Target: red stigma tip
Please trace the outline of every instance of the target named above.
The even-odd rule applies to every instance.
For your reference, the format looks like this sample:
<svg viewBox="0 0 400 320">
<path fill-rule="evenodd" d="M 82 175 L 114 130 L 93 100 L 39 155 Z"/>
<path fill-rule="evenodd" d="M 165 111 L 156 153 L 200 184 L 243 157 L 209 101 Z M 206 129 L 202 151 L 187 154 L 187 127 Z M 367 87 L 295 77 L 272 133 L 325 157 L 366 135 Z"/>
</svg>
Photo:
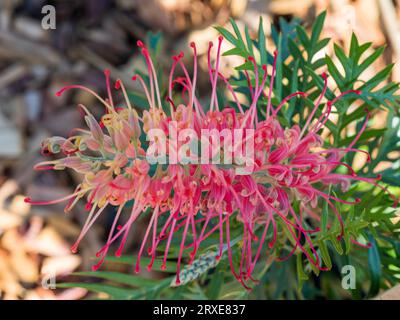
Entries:
<svg viewBox="0 0 400 320">
<path fill-rule="evenodd" d="M 361 90 L 356 90 L 355 92 L 357 95 L 361 95 L 362 93 L 362 91 Z"/>
<path fill-rule="evenodd" d="M 147 58 L 149 55 L 148 50 L 145 48 L 144 47 L 141 51 L 143 55 Z"/>
<path fill-rule="evenodd" d="M 132 78 L 133 81 L 136 81 L 137 79 L 137 75 L 134 75 Z"/>
<path fill-rule="evenodd" d="M 109 69 L 105 69 L 104 72 L 105 75 L 108 76 L 110 75 L 110 70 Z"/>
<path fill-rule="evenodd" d="M 60 97 L 62 95 L 62 91 L 61 90 L 57 92 L 56 91 L 55 96 Z"/>
<path fill-rule="evenodd" d="M 195 44 L 196 43 L 192 42 L 190 43 L 190 47 L 195 48 Z"/>
<path fill-rule="evenodd" d="M 180 279 L 178 277 L 175 282 L 176 285 L 180 285 L 181 283 Z"/>
<path fill-rule="evenodd" d="M 123 251 L 119 249 L 115 252 L 115 256 L 117 257 L 121 257 L 122 252 L 120 251 Z"/>
<path fill-rule="evenodd" d="M 328 76 L 326 72 L 323 72 L 321 75 L 321 76 L 325 81 L 328 77 Z"/>
<path fill-rule="evenodd" d="M 356 198 L 355 201 L 356 203 L 360 203 L 361 201 L 361 199 L 360 198 Z"/>
<path fill-rule="evenodd" d="M 262 69 L 265 71 L 267 71 L 267 67 L 264 63 L 262 66 Z"/>
<path fill-rule="evenodd" d="M 121 224 L 120 226 L 119 224 L 117 227 L 117 230 L 121 230 L 122 228 Z"/>
<path fill-rule="evenodd" d="M 31 203 L 31 198 L 27 197 L 25 199 L 24 197 L 24 202 L 27 203 Z"/>
<path fill-rule="evenodd" d="M 96 272 L 94 271 L 96 271 L 100 268 L 99 267 L 98 265 L 94 265 L 91 267 L 92 271 Z"/>
<path fill-rule="evenodd" d="M 75 245 L 73 245 L 70 249 L 72 253 L 75 253 L 73 254 L 77 253 L 78 249 L 77 251 L 77 246 Z"/>
<path fill-rule="evenodd" d="M 222 42 L 224 38 L 223 37 L 221 34 L 218 38 L 219 41 Z"/>
<path fill-rule="evenodd" d="M 166 264 L 164 263 L 163 262 L 160 269 L 164 271 L 165 269 L 166 271 Z"/>
<path fill-rule="evenodd" d="M 380 174 L 379 173 L 376 177 L 377 180 L 381 180 L 382 179 L 382 175 Z"/>
<path fill-rule="evenodd" d="M 275 58 L 276 56 L 277 58 L 278 52 L 278 50 L 275 50 L 273 54 Z"/>
<path fill-rule="evenodd" d="M 213 47 L 213 42 L 211 40 L 209 43 L 209 48 Z"/>
<path fill-rule="evenodd" d="M 137 41 L 137 46 L 141 48 L 145 47 L 144 46 L 143 42 L 140 40 Z"/>
<path fill-rule="evenodd" d="M 137 264 L 135 268 L 135 273 L 139 273 L 140 271 L 140 266 Z"/>
<path fill-rule="evenodd" d="M 248 56 L 247 60 L 248 59 L 250 61 L 254 61 L 254 58 L 252 56 Z"/>
<path fill-rule="evenodd" d="M 181 51 L 179 54 L 179 58 L 183 58 L 184 57 L 184 53 Z"/>
<path fill-rule="evenodd" d="M 121 85 L 121 81 L 119 80 L 118 79 L 115 83 L 115 89 L 118 90 L 120 89 Z"/>
</svg>

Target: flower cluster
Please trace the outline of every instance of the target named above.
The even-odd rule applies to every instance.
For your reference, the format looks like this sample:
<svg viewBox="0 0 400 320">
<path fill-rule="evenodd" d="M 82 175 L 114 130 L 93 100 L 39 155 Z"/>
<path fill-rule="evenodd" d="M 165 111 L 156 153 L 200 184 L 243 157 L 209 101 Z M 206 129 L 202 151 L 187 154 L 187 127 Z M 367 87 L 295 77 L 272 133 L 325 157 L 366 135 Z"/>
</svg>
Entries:
<svg viewBox="0 0 400 320">
<path fill-rule="evenodd" d="M 253 56 L 246 59 L 254 65 L 253 73 L 246 72 L 250 97 L 249 107 L 242 105 L 229 81 L 220 71 L 220 54 L 223 37 L 218 37 L 216 58 L 212 60 L 213 42 L 208 45 L 208 74 L 211 85 L 211 97 L 205 107 L 196 95 L 197 68 L 196 44 L 190 43 L 193 53 L 193 76 L 189 74 L 183 61 L 183 53 L 173 57 L 166 97 L 162 97 L 156 70 L 147 48 L 141 41 L 137 42 L 148 69 L 148 80 L 137 74 L 131 80 L 140 82 L 150 107 L 139 114 L 130 102 L 122 80 L 115 81 L 115 90 L 123 94 L 126 105 L 121 107 L 114 104 L 109 71 L 105 71 L 108 97 L 103 98 L 88 88 L 80 85 L 67 86 L 58 92 L 58 96 L 71 89 L 81 89 L 95 96 L 105 107 L 105 114 L 98 121 L 86 106 L 81 105 L 88 129 L 75 129 L 68 138 L 53 137 L 43 141 L 42 150 L 45 154 L 63 154 L 63 158 L 43 162 L 35 166 L 39 170 L 50 169 L 55 170 L 72 169 L 82 174 L 82 180 L 73 193 L 64 198 L 46 202 L 25 200 L 33 204 L 51 204 L 67 201 L 66 211 L 70 211 L 80 199 L 85 199 L 88 216 L 79 236 L 71 249 L 75 253 L 83 237 L 108 206 L 116 207 L 116 214 L 106 242 L 97 253 L 99 260 L 93 269 L 99 269 L 113 243 L 120 244 L 114 255 L 121 256 L 132 224 L 141 216 L 148 215 L 148 224 L 137 255 L 136 272 L 140 271 L 140 259 L 145 253 L 151 257 L 150 270 L 157 255 L 162 255 L 163 262 L 161 268 L 165 268 L 173 239 L 179 235 L 176 281 L 179 285 L 182 260 L 188 255 L 188 264 L 192 263 L 203 241 L 215 233 L 219 235 L 217 260 L 226 250 L 232 273 L 247 288 L 264 246 L 273 249 L 278 237 L 278 223 L 283 224 L 294 242 L 287 241 L 286 247 L 291 245 L 288 257 L 297 251 L 301 252 L 319 269 L 324 269 L 312 240 L 313 235 L 321 230 L 306 228 L 305 218 L 319 223 L 321 205 L 327 203 L 340 225 L 339 238 L 343 236 L 344 224 L 334 202 L 356 205 L 361 199 L 343 200 L 328 193 L 329 185 L 340 184 L 343 189 L 347 188 L 352 180 L 365 181 L 381 188 L 376 179 L 359 177 L 342 159 L 347 152 L 367 152 L 353 148 L 367 125 L 369 115 L 367 110 L 365 122 L 352 142 L 345 148 L 325 147 L 320 134 L 337 101 L 345 94 L 359 95 L 358 91 L 345 91 L 331 101 L 324 101 L 327 88 L 327 75 L 323 74 L 324 88 L 311 109 L 303 126 L 284 127 L 277 117 L 282 108 L 290 99 L 307 97 L 306 92 L 295 92 L 285 98 L 276 107 L 272 104 L 277 58 L 277 52 L 269 73 L 265 64 L 260 69 Z M 189 128 L 199 133 L 205 129 L 227 130 L 248 129 L 255 133 L 240 139 L 253 139 L 254 149 L 251 172 L 239 174 L 235 170 L 239 164 L 224 166 L 214 163 L 168 163 L 164 165 L 149 164 L 145 152 L 157 142 L 148 143 L 143 139 L 153 128 L 165 131 L 168 145 L 176 145 L 167 128 L 171 122 L 176 123 L 177 132 Z M 232 250 L 231 227 L 233 218 L 242 224 L 240 264 L 236 265 Z M 218 105 L 217 93 L 219 83 L 231 95 L 234 107 Z M 336 169 L 342 165 L 349 173 L 339 174 Z M 181 94 L 180 103 L 174 103 L 177 89 Z M 178 69 L 183 76 L 174 76 Z M 211 150 L 212 157 L 219 153 Z M 164 252 L 159 252 L 161 242 Z"/>
</svg>

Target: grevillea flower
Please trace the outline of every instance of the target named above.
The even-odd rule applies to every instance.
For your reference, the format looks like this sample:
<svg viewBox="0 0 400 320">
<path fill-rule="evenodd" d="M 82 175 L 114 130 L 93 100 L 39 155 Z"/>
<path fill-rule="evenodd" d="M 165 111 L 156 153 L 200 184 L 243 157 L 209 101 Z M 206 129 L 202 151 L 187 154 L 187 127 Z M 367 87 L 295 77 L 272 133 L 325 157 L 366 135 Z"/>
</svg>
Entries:
<svg viewBox="0 0 400 320">
<path fill-rule="evenodd" d="M 211 86 L 211 95 L 208 105 L 203 105 L 197 97 L 197 55 L 195 43 L 189 44 L 193 51 L 193 76 L 189 74 L 183 61 L 183 53 L 173 57 L 166 97 L 162 96 L 156 70 L 148 50 L 140 40 L 138 44 L 148 69 L 148 82 L 138 74 L 131 79 L 140 83 L 150 106 L 140 116 L 130 102 L 122 80 L 115 81 L 115 90 L 123 95 L 126 105 L 117 107 L 114 103 L 109 70 L 105 71 L 108 96 L 103 98 L 89 88 L 78 85 L 67 86 L 58 92 L 57 97 L 71 89 L 85 90 L 94 96 L 105 106 L 105 113 L 98 121 L 86 106 L 80 105 L 85 115 L 87 129 L 75 129 L 68 138 L 54 137 L 43 141 L 42 154 L 63 154 L 63 159 L 42 162 L 34 167 L 39 170 L 50 169 L 55 170 L 72 169 L 82 174 L 82 181 L 69 196 L 56 200 L 44 202 L 25 199 L 32 204 L 51 204 L 67 201 L 65 211 L 70 211 L 81 198 L 86 200 L 87 219 L 78 238 L 71 248 L 75 253 L 83 237 L 109 205 L 116 208 L 116 214 L 105 244 L 97 253 L 99 260 L 92 270 L 97 270 L 103 262 L 112 244 L 119 243 L 115 255 L 120 256 L 125 246 L 129 232 L 134 222 L 143 215 L 148 216 L 148 224 L 137 255 L 135 270 L 139 273 L 143 254 L 151 256 L 150 270 L 156 257 L 161 255 L 163 262 L 161 268 L 165 269 L 172 240 L 179 235 L 176 281 L 178 285 L 182 261 L 189 250 L 188 263 L 192 263 L 203 241 L 216 232 L 219 236 L 217 260 L 226 250 L 232 273 L 246 288 L 266 242 L 269 249 L 273 249 L 278 239 L 278 221 L 285 226 L 294 241 L 285 243 L 290 247 L 290 253 L 277 259 L 284 260 L 300 250 L 316 268 L 324 270 L 312 238 L 320 230 L 306 227 L 305 219 L 319 222 L 321 218 L 317 208 L 327 204 L 335 215 L 340 227 L 338 239 L 344 235 L 344 222 L 334 203 L 338 202 L 355 206 L 361 199 L 344 200 L 328 193 L 329 186 L 340 184 L 344 191 L 352 180 L 363 181 L 386 190 L 376 182 L 380 179 L 359 177 L 352 168 L 342 160 L 345 153 L 356 152 L 367 153 L 354 147 L 367 125 L 369 114 L 367 110 L 364 124 L 352 142 L 345 148 L 326 147 L 320 134 L 336 102 L 345 95 L 360 95 L 358 90 L 345 91 L 332 100 L 323 102 L 327 88 L 327 74 L 320 75 L 324 81 L 323 90 L 310 111 L 303 126 L 284 127 L 277 117 L 283 106 L 291 99 L 301 99 L 307 97 L 307 92 L 294 92 L 275 106 L 271 103 L 276 72 L 277 51 L 270 74 L 265 64 L 259 69 L 253 56 L 246 59 L 253 64 L 253 78 L 246 72 L 251 98 L 248 108 L 242 105 L 227 78 L 219 71 L 222 37 L 218 37 L 215 64 L 212 60 L 213 42 L 208 47 L 208 74 Z M 179 158 L 164 165 L 149 163 L 146 155 L 150 149 L 173 156 L 183 143 L 176 139 L 176 135 L 189 128 L 200 135 L 203 130 L 229 131 L 244 130 L 251 133 L 233 139 L 233 146 L 230 151 L 243 151 L 241 141 L 253 140 L 252 170 L 244 174 L 235 171 L 240 164 L 235 162 L 228 166 L 196 161 L 185 163 Z M 231 223 L 234 218 L 243 224 L 239 264 L 235 265 L 232 249 Z M 158 129 L 165 133 L 168 148 L 161 150 L 161 141 L 143 142 L 143 137 L 153 129 Z M 232 97 L 235 107 L 221 106 L 217 98 L 218 84 L 224 85 Z M 209 158 L 221 157 L 221 150 L 209 149 Z M 182 93 L 178 104 L 173 94 L 178 90 Z M 342 166 L 348 170 L 346 174 L 337 173 L 337 168 Z M 266 100 L 261 113 L 256 109 Z M 174 76 L 178 69 L 183 76 Z M 174 124 L 174 134 L 168 129 Z M 164 252 L 160 253 L 161 242 Z M 332 228 L 333 222 L 326 227 Z"/>
</svg>

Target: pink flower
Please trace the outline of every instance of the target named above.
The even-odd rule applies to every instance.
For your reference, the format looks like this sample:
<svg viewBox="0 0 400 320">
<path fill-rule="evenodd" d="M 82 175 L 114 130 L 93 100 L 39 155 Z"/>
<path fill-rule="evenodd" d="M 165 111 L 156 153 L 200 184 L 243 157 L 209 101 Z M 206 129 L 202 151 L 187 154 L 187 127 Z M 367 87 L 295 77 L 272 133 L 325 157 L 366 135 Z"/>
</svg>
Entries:
<svg viewBox="0 0 400 320">
<path fill-rule="evenodd" d="M 316 208 L 326 202 L 335 214 L 341 228 L 338 238 L 344 235 L 344 222 L 333 202 L 355 205 L 361 200 L 346 201 L 327 193 L 328 186 L 338 184 L 347 187 L 351 180 L 365 181 L 384 189 L 374 179 L 359 177 L 350 166 L 342 161 L 344 154 L 350 152 L 365 152 L 353 148 L 367 124 L 369 117 L 368 112 L 363 127 L 347 148 L 326 148 L 319 133 L 327 121 L 336 102 L 346 94 L 358 95 L 359 91 L 347 91 L 327 103 L 319 118 L 314 117 L 324 98 L 327 87 L 327 75 L 322 74 L 325 85 L 308 117 L 304 126 L 283 127 L 277 116 L 288 100 L 308 96 L 303 92 L 296 92 L 284 98 L 276 108 L 272 104 L 272 90 L 275 80 L 277 57 L 276 51 L 270 76 L 265 65 L 260 70 L 252 56 L 246 59 L 254 65 L 254 86 L 247 71 L 251 99 L 249 108 L 242 106 L 228 80 L 219 72 L 222 37 L 219 36 L 215 64 L 210 61 L 214 43 L 208 44 L 208 74 L 211 85 L 210 104 L 205 108 L 196 95 L 197 69 L 197 53 L 195 43 L 190 44 L 193 51 L 193 73 L 191 77 L 183 62 L 183 53 L 173 57 L 166 97 L 169 107 L 164 111 L 156 70 L 147 48 L 139 40 L 138 45 L 147 64 L 149 87 L 139 74 L 131 78 L 140 83 L 151 107 L 140 116 L 131 105 L 122 81 L 116 80 L 115 87 L 125 98 L 125 109 L 114 106 L 109 71 L 105 70 L 108 98 L 103 98 L 85 86 L 75 85 L 66 87 L 59 91 L 57 96 L 70 89 L 81 89 L 95 96 L 105 106 L 105 114 L 98 121 L 85 106 L 80 106 L 84 112 L 88 129 L 76 129 L 69 138 L 54 137 L 44 141 L 42 148 L 44 154 L 63 153 L 64 158 L 38 164 L 35 168 L 60 170 L 69 168 L 83 174 L 83 179 L 72 194 L 64 198 L 46 202 L 26 200 L 33 204 L 51 204 L 69 200 L 65 210 L 71 210 L 77 201 L 86 197 L 87 220 L 72 249 L 75 253 L 83 237 L 108 206 L 115 207 L 117 211 L 106 242 L 96 254 L 100 261 L 93 267 L 94 271 L 101 266 L 112 244 L 120 242 L 115 254 L 120 257 L 125 246 L 130 229 L 139 216 L 149 214 L 149 219 L 142 242 L 138 250 L 135 271 L 140 272 L 140 259 L 145 254 L 151 255 L 150 270 L 157 255 L 160 243 L 165 242 L 162 269 L 165 269 L 173 238 L 179 236 L 179 243 L 176 283 L 180 283 L 179 274 L 186 250 L 190 248 L 189 263 L 193 262 L 203 241 L 214 233 L 218 233 L 218 260 L 226 251 L 233 275 L 247 288 L 256 264 L 268 239 L 268 249 L 274 248 L 278 235 L 278 222 L 285 224 L 295 243 L 287 256 L 278 259 L 285 259 L 300 250 L 314 266 L 324 271 L 311 236 L 319 232 L 319 228 L 307 229 L 304 218 L 320 222 L 320 213 Z M 238 174 L 235 170 L 240 165 L 234 161 L 229 167 L 212 163 L 181 164 L 180 162 L 155 165 L 155 172 L 151 172 L 151 166 L 145 156 L 150 144 L 142 144 L 140 137 L 153 129 L 161 129 L 167 138 L 168 155 L 175 153 L 184 143 L 175 140 L 168 130 L 171 123 L 175 124 L 176 135 L 186 129 L 193 129 L 197 135 L 205 129 L 225 130 L 234 136 L 235 130 L 253 130 L 254 134 L 245 134 L 238 140 L 224 137 L 222 142 L 234 142 L 231 152 L 244 151 L 242 141 L 254 139 L 253 170 L 246 175 Z M 231 221 L 235 218 L 243 224 L 240 264 L 235 267 L 231 242 Z M 224 84 L 233 99 L 236 108 L 219 106 L 217 95 L 217 82 Z M 265 117 L 260 120 L 257 111 L 260 99 L 266 95 Z M 223 155 L 224 147 L 216 149 L 210 146 L 210 160 Z M 179 85 L 182 96 L 179 103 L 174 103 L 173 91 Z M 340 174 L 335 171 L 340 166 L 347 167 L 349 174 Z M 120 224 L 122 212 L 129 215 L 124 224 Z M 183 73 L 183 77 L 175 77 L 176 68 Z M 128 203 L 134 203 L 128 211 Z M 268 77 L 270 85 L 266 88 Z"/>
</svg>

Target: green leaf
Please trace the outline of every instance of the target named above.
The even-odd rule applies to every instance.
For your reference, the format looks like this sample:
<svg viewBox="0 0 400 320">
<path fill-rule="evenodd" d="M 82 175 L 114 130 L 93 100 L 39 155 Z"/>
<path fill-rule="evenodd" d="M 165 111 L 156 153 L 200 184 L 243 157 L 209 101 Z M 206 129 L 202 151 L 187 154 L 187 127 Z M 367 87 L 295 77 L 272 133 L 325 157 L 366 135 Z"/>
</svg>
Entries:
<svg viewBox="0 0 400 320">
<path fill-rule="evenodd" d="M 325 56 L 325 58 L 329 73 L 333 78 L 341 91 L 344 91 L 344 78 L 339 71 L 335 65 L 332 60 L 329 56 Z"/>
<path fill-rule="evenodd" d="M 145 109 L 149 107 L 149 103 L 146 98 L 142 95 L 131 91 L 132 92 L 128 92 L 128 97 L 130 101 L 135 108 L 144 110 Z"/>
<path fill-rule="evenodd" d="M 390 169 L 386 169 L 378 173 L 382 176 L 382 181 L 391 185 L 395 186 L 400 187 L 400 171 L 399 169 L 395 169 L 389 168 Z"/>
<path fill-rule="evenodd" d="M 174 261 L 167 261 L 165 270 L 161 270 L 162 260 L 163 259 L 155 259 L 152 269 L 155 271 L 164 272 L 175 272 L 177 265 L 178 264 Z M 121 257 L 110 256 L 106 257 L 106 262 L 120 263 L 125 264 L 134 265 L 135 261 L 136 258 L 132 256 L 123 256 Z M 142 258 L 141 256 L 141 265 L 147 265 L 151 262 L 151 258 L 143 256 Z"/>
<path fill-rule="evenodd" d="M 297 254 L 296 257 L 297 274 L 298 282 L 299 287 L 301 288 L 303 282 L 309 279 L 308 275 L 306 274 L 304 270 L 302 256 L 301 254 Z"/>
<path fill-rule="evenodd" d="M 322 211 L 321 226 L 322 233 L 326 234 L 328 230 L 327 226 L 328 226 L 329 209 L 329 205 L 327 201 L 325 201 L 323 207 Z M 329 188 L 328 195 L 330 195 L 331 191 L 331 185 Z"/>
<path fill-rule="evenodd" d="M 275 95 L 279 102 L 280 101 L 282 100 L 282 75 L 283 69 L 282 71 L 283 66 L 282 65 L 283 63 L 281 54 L 282 44 L 282 37 L 280 36 L 279 35 L 278 46 L 277 62 L 276 73 L 275 86 L 276 90 Z"/>
<path fill-rule="evenodd" d="M 224 270 L 220 267 L 224 264 L 220 263 L 216 268 L 215 271 L 212 275 L 210 281 L 207 292 L 207 296 L 211 299 L 218 299 L 221 289 L 224 283 L 225 273 L 225 268 L 228 266 L 224 266 Z"/>
<path fill-rule="evenodd" d="M 370 139 L 373 138 L 378 138 L 382 136 L 387 129 L 385 128 L 381 129 L 370 129 L 363 132 L 358 141 L 358 144 L 365 142 Z M 340 140 L 338 144 L 338 146 L 345 146 L 352 142 L 356 136 L 356 134 L 351 136 Z"/>
<path fill-rule="evenodd" d="M 265 39 L 266 39 L 264 32 L 263 24 L 263 20 L 261 16 L 260 15 L 258 34 L 258 47 L 260 54 L 261 61 L 261 65 L 266 65 L 267 63 L 267 56 L 266 43 Z"/>
<path fill-rule="evenodd" d="M 310 39 L 309 39 L 305 30 L 304 27 L 300 26 L 297 26 L 296 28 L 297 34 L 301 43 L 303 46 L 307 51 L 308 52 L 311 46 Z"/>
<path fill-rule="evenodd" d="M 235 21 L 231 18 L 230 17 L 230 22 L 233 28 L 237 38 L 237 42 L 239 47 L 245 48 L 244 41 L 241 34 L 239 29 Z"/>
<path fill-rule="evenodd" d="M 314 23 L 312 27 L 311 40 L 311 44 L 314 46 L 317 42 L 321 34 L 326 16 L 326 11 L 324 11 L 320 14 L 319 14 Z"/>
<path fill-rule="evenodd" d="M 235 45 L 239 44 L 238 43 L 237 39 L 235 38 L 233 34 L 224 28 L 223 27 L 215 26 L 214 28 L 226 39 L 230 42 Z"/>
<path fill-rule="evenodd" d="M 385 46 L 382 46 L 378 48 L 367 58 L 357 67 L 357 73 L 356 75 L 357 77 L 364 71 L 374 62 L 382 55 L 385 49 Z"/>
<path fill-rule="evenodd" d="M 394 64 L 390 64 L 387 66 L 379 72 L 373 77 L 359 88 L 359 90 L 366 91 L 370 91 L 387 78 L 388 78 L 391 73 L 394 66 Z"/>
<path fill-rule="evenodd" d="M 352 67 L 353 67 L 351 63 L 349 58 L 347 58 L 342 48 L 340 47 L 336 44 L 334 44 L 334 51 L 339 60 L 343 67 L 347 75 L 350 71 L 351 74 Z"/>
<path fill-rule="evenodd" d="M 321 258 L 322 256 L 323 261 L 328 268 L 331 269 L 332 267 L 332 262 L 329 253 L 328 248 L 325 242 L 321 240 L 317 243 L 319 244 L 319 249 L 321 253 Z"/>
<path fill-rule="evenodd" d="M 239 66 L 235 67 L 235 69 L 239 71 L 244 70 L 253 70 L 253 63 L 250 61 L 248 61 Z"/>
<path fill-rule="evenodd" d="M 158 283 L 158 281 L 154 279 L 149 279 L 133 275 L 116 272 L 97 271 L 93 272 L 77 272 L 72 274 L 78 276 L 90 277 L 94 277 L 106 280 L 108 280 L 136 287 L 146 286 L 150 286 L 154 285 Z"/>
<path fill-rule="evenodd" d="M 344 252 L 340 242 L 337 238 L 337 235 L 333 234 L 332 233 L 329 237 L 329 238 L 335 249 L 341 256 Z"/>
<path fill-rule="evenodd" d="M 321 50 L 326 47 L 331 40 L 331 38 L 324 38 L 315 44 L 312 48 L 311 55 L 310 53 L 311 59 L 308 61 L 314 60 L 311 58 L 314 58 L 315 54 L 319 52 Z M 318 66 L 319 65 L 315 65 L 316 69 Z"/>
<path fill-rule="evenodd" d="M 298 91 L 298 73 L 299 65 L 299 61 L 298 59 L 294 61 L 293 70 L 291 81 L 291 87 L 290 85 L 291 92 L 295 92 Z M 284 113 L 287 123 L 291 124 L 292 117 L 295 110 L 296 102 L 297 101 L 293 99 L 289 101 L 289 105 L 287 110 L 288 111 Z"/>
<path fill-rule="evenodd" d="M 130 297 L 134 295 L 134 290 L 129 289 L 125 289 L 114 286 L 98 283 L 58 283 L 57 286 L 59 288 L 83 288 L 93 292 L 101 293 L 105 293 L 113 299 L 119 300 L 123 300 L 130 299 Z"/>
<path fill-rule="evenodd" d="M 253 57 L 254 55 L 253 43 L 249 33 L 249 30 L 247 24 L 245 27 L 245 31 L 246 41 L 248 49 L 250 52 Z"/>
<path fill-rule="evenodd" d="M 369 291 L 369 296 L 374 296 L 379 292 L 380 284 L 382 273 L 380 257 L 377 243 L 374 238 L 371 236 L 369 237 L 369 241 L 371 244 L 371 248 L 369 248 L 368 253 L 368 263 L 371 274 L 371 283 Z"/>
<path fill-rule="evenodd" d="M 222 55 L 225 56 L 237 55 L 247 58 L 246 55 L 245 51 L 242 50 L 242 49 L 235 47 L 233 48 L 228 50 L 223 53 Z"/>
</svg>

